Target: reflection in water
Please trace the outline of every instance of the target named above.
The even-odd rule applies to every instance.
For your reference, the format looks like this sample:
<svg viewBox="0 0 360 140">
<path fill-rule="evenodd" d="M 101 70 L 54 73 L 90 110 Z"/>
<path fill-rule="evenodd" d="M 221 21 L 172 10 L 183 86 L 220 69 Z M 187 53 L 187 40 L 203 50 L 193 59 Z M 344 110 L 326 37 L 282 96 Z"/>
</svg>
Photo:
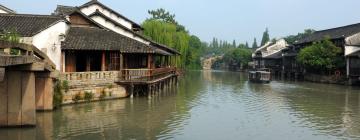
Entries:
<svg viewBox="0 0 360 140">
<path fill-rule="evenodd" d="M 99 139 L 199 139 L 327 139 L 360 139 L 360 89 L 356 87 L 351 87 L 300 82 L 275 81 L 269 84 L 254 84 L 248 82 L 246 74 L 229 72 L 196 71 L 187 73 L 179 83 L 179 88 L 167 91 L 150 99 L 144 98 L 125 99 L 91 103 L 72 106 L 66 106 L 54 112 L 37 113 L 37 128 L 9 129 L 0 129 L 0 140 L 20 140 L 82 139 L 86 140 Z"/>
</svg>

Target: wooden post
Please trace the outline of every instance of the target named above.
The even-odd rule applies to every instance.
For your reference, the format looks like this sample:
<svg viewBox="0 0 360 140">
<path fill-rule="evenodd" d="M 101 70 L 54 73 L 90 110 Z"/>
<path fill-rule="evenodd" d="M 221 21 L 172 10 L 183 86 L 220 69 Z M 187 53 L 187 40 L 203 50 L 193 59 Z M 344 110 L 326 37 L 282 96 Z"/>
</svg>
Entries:
<svg viewBox="0 0 360 140">
<path fill-rule="evenodd" d="M 105 51 L 103 51 L 102 54 L 101 69 L 101 71 L 106 71 L 106 58 Z"/>
<path fill-rule="evenodd" d="M 86 56 L 86 71 L 91 71 L 91 61 L 89 56 Z"/>
<path fill-rule="evenodd" d="M 122 53 L 120 53 L 120 62 L 119 60 L 120 64 L 120 70 L 123 70 L 124 68 L 124 58 Z"/>
<path fill-rule="evenodd" d="M 65 72 L 65 51 L 61 51 L 61 72 Z"/>
<path fill-rule="evenodd" d="M 150 71 L 148 71 L 148 76 L 151 76 L 152 74 L 151 68 L 152 70 L 153 68 L 153 58 L 152 54 L 148 54 L 147 62 L 147 66 L 149 70 L 150 68 Z"/>
</svg>

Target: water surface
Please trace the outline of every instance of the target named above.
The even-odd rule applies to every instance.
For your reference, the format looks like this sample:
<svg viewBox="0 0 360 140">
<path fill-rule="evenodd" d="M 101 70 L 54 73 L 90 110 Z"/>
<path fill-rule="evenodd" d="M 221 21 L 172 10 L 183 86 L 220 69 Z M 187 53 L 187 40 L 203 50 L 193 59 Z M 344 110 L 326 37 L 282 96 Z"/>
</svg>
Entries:
<svg viewBox="0 0 360 140">
<path fill-rule="evenodd" d="M 102 140 L 135 139 L 139 140 L 146 139 L 180 139 L 202 139 L 206 140 L 243 139 L 262 139 L 273 140 L 284 139 L 301 140 L 360 139 L 360 88 L 335 85 L 320 84 L 303 82 L 274 81 L 269 84 L 254 84 L 247 81 L 246 74 L 229 72 L 199 72 L 188 72 L 180 81 L 178 89 L 167 92 L 149 99 L 145 97 L 98 102 L 63 107 L 57 111 L 37 114 L 37 127 L 22 129 L 0 129 L 0 140 L 19 140 L 52 139 L 87 140 L 98 139 Z"/>
</svg>

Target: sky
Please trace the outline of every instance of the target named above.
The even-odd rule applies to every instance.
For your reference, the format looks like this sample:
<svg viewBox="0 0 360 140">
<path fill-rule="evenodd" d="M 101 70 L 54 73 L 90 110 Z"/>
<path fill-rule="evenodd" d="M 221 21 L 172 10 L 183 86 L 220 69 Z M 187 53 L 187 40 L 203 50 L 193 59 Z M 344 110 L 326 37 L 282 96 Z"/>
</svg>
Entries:
<svg viewBox="0 0 360 140">
<path fill-rule="evenodd" d="M 209 42 L 214 37 L 224 40 L 230 41 L 235 40 L 239 43 L 244 43 L 247 41 L 251 44 L 256 36 L 259 45 L 263 33 L 268 27 L 271 38 L 280 38 L 288 35 L 295 34 L 309 28 L 317 30 L 320 30 L 357 23 L 360 23 L 360 0 L 99 0 L 99 1 L 139 24 L 149 17 L 147 11 L 150 9 L 164 8 L 172 13 L 176 14 L 176 20 L 187 28 L 191 34 L 198 36 L 201 40 Z M 1 4 L 20 13 L 31 14 L 51 14 L 55 9 L 57 5 L 80 6 L 90 0 L 0 0 Z"/>
</svg>

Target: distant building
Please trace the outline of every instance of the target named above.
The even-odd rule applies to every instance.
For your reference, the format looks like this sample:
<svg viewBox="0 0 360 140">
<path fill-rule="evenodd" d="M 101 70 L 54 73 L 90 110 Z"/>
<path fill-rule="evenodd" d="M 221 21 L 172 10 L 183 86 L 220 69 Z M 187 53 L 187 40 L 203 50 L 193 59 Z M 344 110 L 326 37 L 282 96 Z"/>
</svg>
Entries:
<svg viewBox="0 0 360 140">
<path fill-rule="evenodd" d="M 299 51 L 303 48 L 310 45 L 315 42 L 323 40 L 327 37 L 338 47 L 342 48 L 343 54 L 346 59 L 346 68 L 339 69 L 342 75 L 346 75 L 349 79 L 350 83 L 353 83 L 360 80 L 360 56 L 359 58 L 360 49 L 359 44 L 360 46 L 360 23 L 354 24 L 325 30 L 317 31 L 310 35 L 304 38 L 299 40 L 290 47 L 283 51 L 283 55 L 287 58 L 283 60 L 291 60 L 284 63 L 285 69 L 292 72 L 297 73 L 303 73 L 303 68 L 296 63 L 295 59 Z"/>
<path fill-rule="evenodd" d="M 280 39 L 275 42 L 269 42 L 255 50 L 253 54 L 252 55 L 254 61 L 254 65 L 256 69 L 265 68 L 271 69 L 273 73 L 280 73 L 282 69 L 282 50 L 287 48 L 288 44 L 287 43 L 284 39 Z"/>
</svg>

